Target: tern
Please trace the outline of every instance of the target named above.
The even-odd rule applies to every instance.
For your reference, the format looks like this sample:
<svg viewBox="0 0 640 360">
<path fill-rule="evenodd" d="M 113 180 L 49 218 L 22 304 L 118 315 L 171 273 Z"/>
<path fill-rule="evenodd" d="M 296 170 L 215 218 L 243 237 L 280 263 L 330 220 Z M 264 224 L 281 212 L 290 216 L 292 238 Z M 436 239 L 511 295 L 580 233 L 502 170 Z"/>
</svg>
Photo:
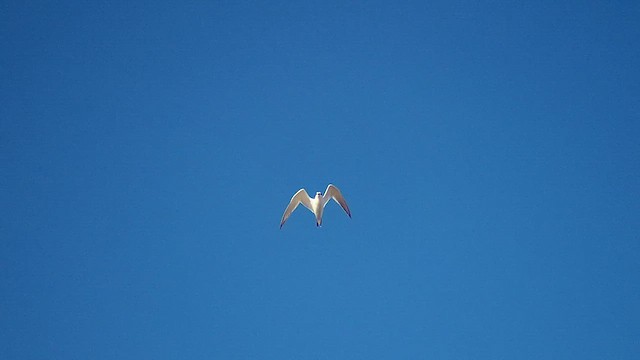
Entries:
<svg viewBox="0 0 640 360">
<path fill-rule="evenodd" d="M 332 199 L 336 201 L 344 210 L 351 219 L 351 214 L 348 206 L 340 191 L 336 186 L 329 184 L 325 191 L 324 195 L 318 191 L 313 199 L 310 197 L 304 188 L 297 191 L 290 201 L 284 213 L 281 221 L 280 228 L 282 227 L 291 214 L 298 206 L 301 203 L 315 215 L 317 227 L 321 226 L 324 207 Z"/>
</svg>

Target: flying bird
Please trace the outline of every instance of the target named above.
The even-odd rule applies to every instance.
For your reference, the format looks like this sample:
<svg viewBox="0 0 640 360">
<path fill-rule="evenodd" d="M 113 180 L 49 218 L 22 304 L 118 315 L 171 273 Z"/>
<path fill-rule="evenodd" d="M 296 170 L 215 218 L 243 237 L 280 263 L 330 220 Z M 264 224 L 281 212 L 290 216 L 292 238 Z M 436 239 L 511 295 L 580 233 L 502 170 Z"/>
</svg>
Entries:
<svg viewBox="0 0 640 360">
<path fill-rule="evenodd" d="M 336 186 L 329 184 L 325 191 L 324 195 L 318 191 L 313 199 L 310 197 L 304 188 L 297 191 L 290 201 L 282 217 L 280 228 L 281 228 L 294 210 L 301 204 L 314 213 L 316 220 L 316 224 L 318 227 L 322 225 L 323 210 L 327 203 L 332 199 L 336 201 L 344 210 L 351 219 L 351 214 L 348 206 L 340 191 Z"/>
</svg>

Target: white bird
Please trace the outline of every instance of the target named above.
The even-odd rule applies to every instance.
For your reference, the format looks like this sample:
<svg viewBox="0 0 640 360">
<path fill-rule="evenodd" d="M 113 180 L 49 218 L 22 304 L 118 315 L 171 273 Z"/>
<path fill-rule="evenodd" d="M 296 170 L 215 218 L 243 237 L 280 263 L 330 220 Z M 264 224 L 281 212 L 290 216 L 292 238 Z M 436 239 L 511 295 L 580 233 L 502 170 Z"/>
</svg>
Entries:
<svg viewBox="0 0 640 360">
<path fill-rule="evenodd" d="M 329 184 L 325 191 L 324 195 L 318 191 L 314 198 L 309 197 L 305 189 L 300 189 L 291 199 L 284 213 L 281 221 L 280 228 L 282 227 L 291 214 L 298 206 L 301 203 L 315 215 L 316 219 L 316 226 L 322 226 L 322 217 L 324 208 L 331 199 L 335 200 L 344 210 L 351 219 L 351 214 L 348 206 L 340 191 L 336 186 Z"/>
</svg>

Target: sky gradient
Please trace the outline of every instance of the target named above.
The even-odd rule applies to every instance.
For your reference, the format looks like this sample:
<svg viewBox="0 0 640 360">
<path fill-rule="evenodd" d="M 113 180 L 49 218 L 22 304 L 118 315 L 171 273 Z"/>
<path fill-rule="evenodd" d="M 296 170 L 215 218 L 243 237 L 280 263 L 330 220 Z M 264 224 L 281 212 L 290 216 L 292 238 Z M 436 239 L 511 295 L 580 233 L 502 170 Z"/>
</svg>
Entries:
<svg viewBox="0 0 640 360">
<path fill-rule="evenodd" d="M 355 2 L 154 1 L 92 3 L 3 1 L 0 10 L 0 359 L 635 359 L 640 353 L 640 4 L 633 1 L 545 1 L 525 4 L 461 1 Z M 339 186 L 353 213 L 350 220 L 335 202 L 327 205 L 322 228 L 316 228 L 312 213 L 300 207 L 279 231 L 279 220 L 291 196 L 302 187 L 311 194 L 324 190 L 329 182 Z"/>
</svg>

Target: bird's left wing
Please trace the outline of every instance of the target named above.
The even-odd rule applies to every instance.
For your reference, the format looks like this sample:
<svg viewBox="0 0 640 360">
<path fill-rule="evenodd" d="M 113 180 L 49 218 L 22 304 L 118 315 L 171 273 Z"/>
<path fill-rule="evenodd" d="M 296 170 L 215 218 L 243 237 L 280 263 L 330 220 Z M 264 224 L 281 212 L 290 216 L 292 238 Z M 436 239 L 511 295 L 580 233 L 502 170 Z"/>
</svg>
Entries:
<svg viewBox="0 0 640 360">
<path fill-rule="evenodd" d="M 310 210 L 312 210 L 310 199 L 305 189 L 300 189 L 291 199 L 289 204 L 286 209 L 282 217 L 280 227 L 281 228 L 291 214 L 297 207 L 301 203 Z"/>
<path fill-rule="evenodd" d="M 352 217 L 348 206 L 345 200 L 340 191 L 335 185 L 329 184 L 323 196 L 323 206 L 326 206 L 330 199 L 335 200 L 343 209 L 349 217 Z"/>
</svg>

